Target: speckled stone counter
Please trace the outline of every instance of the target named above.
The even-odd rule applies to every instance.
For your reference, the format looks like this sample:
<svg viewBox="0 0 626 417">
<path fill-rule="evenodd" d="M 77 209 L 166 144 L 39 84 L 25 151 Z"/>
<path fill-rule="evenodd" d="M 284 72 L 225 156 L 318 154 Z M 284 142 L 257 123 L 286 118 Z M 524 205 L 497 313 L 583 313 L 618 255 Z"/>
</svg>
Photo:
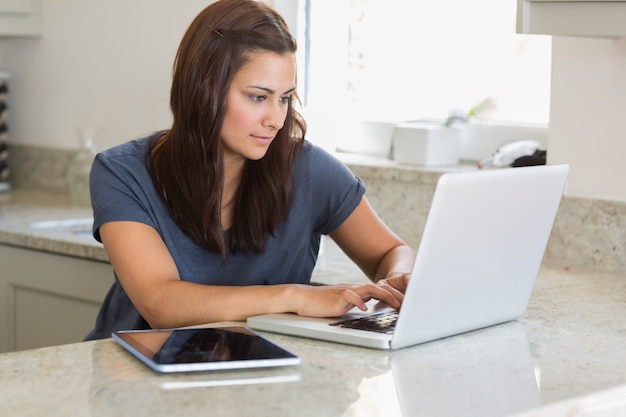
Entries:
<svg viewBox="0 0 626 417">
<path fill-rule="evenodd" d="M 72 205 L 68 195 L 61 193 L 37 192 L 30 191 L 12 191 L 8 193 L 0 193 L 0 244 L 9 245 L 101 261 L 109 261 L 101 244 L 96 241 L 91 234 L 92 214 L 91 208 Z"/>
<path fill-rule="evenodd" d="M 171 415 L 256 416 L 450 416 L 476 417 L 503 416 L 602 417 L 626 415 L 626 298 L 626 281 L 621 273 L 580 271 L 542 270 L 527 313 L 517 321 L 393 352 L 379 351 L 267 333 L 263 335 L 302 356 L 302 365 L 283 369 L 168 375 L 155 374 L 109 339 L 5 354 L 0 354 L 0 415 L 7 416 L 167 416 Z M 322 282 L 339 269 L 350 270 L 350 266 L 332 253 L 334 248 L 327 246 L 325 256 L 332 258 L 317 274 Z"/>
</svg>

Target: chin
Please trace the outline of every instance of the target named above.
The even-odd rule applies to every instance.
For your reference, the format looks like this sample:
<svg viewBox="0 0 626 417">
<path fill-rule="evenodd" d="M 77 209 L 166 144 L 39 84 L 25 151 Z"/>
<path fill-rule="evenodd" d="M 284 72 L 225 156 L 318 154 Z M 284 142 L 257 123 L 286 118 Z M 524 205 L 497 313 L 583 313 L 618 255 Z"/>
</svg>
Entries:
<svg viewBox="0 0 626 417">
<path fill-rule="evenodd" d="M 269 147 L 266 147 L 262 149 L 256 149 L 254 150 L 249 152 L 245 155 L 247 159 L 252 160 L 260 160 L 264 158 L 267 154 Z"/>
<path fill-rule="evenodd" d="M 263 152 L 265 153 L 253 153 L 246 155 L 246 159 L 253 161 L 257 161 L 262 159 L 266 156 L 267 152 Z"/>
</svg>

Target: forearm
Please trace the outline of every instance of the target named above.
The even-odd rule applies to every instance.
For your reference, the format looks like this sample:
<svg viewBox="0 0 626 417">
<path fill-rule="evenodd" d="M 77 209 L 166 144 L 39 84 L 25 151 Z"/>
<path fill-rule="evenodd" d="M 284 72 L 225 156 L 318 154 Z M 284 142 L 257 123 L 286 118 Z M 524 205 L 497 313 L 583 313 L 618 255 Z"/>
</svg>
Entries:
<svg viewBox="0 0 626 417">
<path fill-rule="evenodd" d="M 415 251 L 407 245 L 400 245 L 388 251 L 379 263 L 374 276 L 372 280 L 375 282 L 381 279 L 389 277 L 398 274 L 411 273 L 415 259 Z"/>
<path fill-rule="evenodd" d="M 269 313 L 295 311 L 294 294 L 297 292 L 293 285 L 251 286 L 211 286 L 177 280 L 173 280 L 159 284 L 158 288 L 153 288 L 150 294 L 143 294 L 141 299 L 134 302 L 141 314 L 153 328 L 165 328 L 189 326 L 220 321 L 237 321 L 244 320 L 250 316 Z"/>
</svg>

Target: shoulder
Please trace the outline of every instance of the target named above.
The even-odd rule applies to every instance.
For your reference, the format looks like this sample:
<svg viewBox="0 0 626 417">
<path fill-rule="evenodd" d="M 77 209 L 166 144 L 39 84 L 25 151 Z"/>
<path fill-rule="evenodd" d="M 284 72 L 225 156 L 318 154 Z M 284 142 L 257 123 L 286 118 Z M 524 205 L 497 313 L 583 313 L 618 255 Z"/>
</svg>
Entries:
<svg viewBox="0 0 626 417">
<path fill-rule="evenodd" d="M 359 193 L 364 192 L 364 185 L 345 164 L 334 155 L 320 147 L 307 141 L 305 141 L 301 150 L 295 161 L 293 176 L 293 180 L 296 187 L 302 186 L 310 190 L 313 196 L 318 196 L 334 194 L 344 195 L 352 190 L 356 190 Z"/>
<path fill-rule="evenodd" d="M 312 175 L 333 178 L 345 178 L 351 181 L 356 178 L 351 170 L 347 167 L 345 163 L 340 160 L 334 155 L 326 150 L 310 142 L 305 141 L 296 161 L 296 165 L 299 163 L 304 164 Z"/>
<path fill-rule="evenodd" d="M 337 228 L 354 210 L 362 199 L 365 192 L 365 187 L 361 180 L 355 176 L 349 168 L 335 156 L 322 148 L 309 142 L 305 142 L 296 160 L 293 178 L 295 193 L 295 206 L 299 208 L 306 207 L 312 218 L 312 226 L 316 233 L 328 234 Z"/>
<path fill-rule="evenodd" d="M 102 159 L 112 160 L 119 159 L 131 159 L 135 158 L 139 159 L 143 159 L 147 156 L 153 142 L 159 137 L 160 133 L 154 133 L 149 135 L 132 140 L 112 147 L 99 153 L 98 152 L 98 157 Z"/>
<path fill-rule="evenodd" d="M 342 169 L 346 168 L 344 163 L 340 161 L 337 157 L 324 149 L 310 142 L 305 140 L 301 149 L 296 159 L 296 164 L 303 164 L 310 165 L 319 169 L 334 167 L 337 167 Z"/>
<path fill-rule="evenodd" d="M 131 176 L 137 176 L 142 177 L 147 174 L 147 166 L 146 162 L 153 142 L 159 137 L 159 133 L 156 133 L 126 142 L 112 147 L 97 154 L 92 169 L 92 176 L 99 178 L 111 175 L 117 178 Z"/>
<path fill-rule="evenodd" d="M 101 194 L 99 190 L 107 192 L 102 194 L 110 193 L 114 190 L 126 190 L 130 188 L 137 192 L 141 192 L 141 189 L 153 183 L 152 182 L 148 169 L 147 159 L 153 142 L 159 135 L 155 133 L 150 135 L 132 140 L 112 147 L 97 154 L 92 165 L 90 175 L 90 183 L 95 195 Z"/>
<path fill-rule="evenodd" d="M 153 186 L 146 162 L 153 140 L 157 138 L 159 134 L 153 134 L 112 147 L 99 153 L 94 161 L 90 174 L 90 189 L 91 199 L 94 216 L 94 236 L 99 240 L 98 227 L 108 221 L 135 221 L 147 224 L 155 228 L 157 223 L 155 217 L 162 209 L 160 198 Z"/>
</svg>

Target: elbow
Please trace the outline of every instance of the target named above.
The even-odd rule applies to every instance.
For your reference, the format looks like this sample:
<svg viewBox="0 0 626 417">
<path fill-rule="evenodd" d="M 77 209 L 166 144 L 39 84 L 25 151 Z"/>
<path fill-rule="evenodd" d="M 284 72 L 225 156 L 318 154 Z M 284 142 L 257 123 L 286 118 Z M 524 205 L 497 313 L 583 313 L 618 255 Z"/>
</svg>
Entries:
<svg viewBox="0 0 626 417">
<path fill-rule="evenodd" d="M 373 281 L 387 277 L 391 273 L 409 273 L 412 271 L 416 256 L 416 252 L 409 246 L 403 243 L 401 243 L 389 250 L 382 256 L 374 274 Z"/>
<path fill-rule="evenodd" d="M 136 307 L 138 311 L 141 316 L 148 324 L 152 329 L 163 329 L 168 328 L 179 327 L 172 322 L 171 313 L 169 316 L 161 309 L 148 303 L 147 303 L 140 308 Z"/>
<path fill-rule="evenodd" d="M 181 309 L 173 306 L 172 293 L 166 285 L 159 288 L 154 288 L 141 294 L 136 300 L 131 300 L 138 312 L 151 328 L 156 329 L 163 329 L 168 328 L 181 327 L 188 324 L 180 316 Z"/>
</svg>

